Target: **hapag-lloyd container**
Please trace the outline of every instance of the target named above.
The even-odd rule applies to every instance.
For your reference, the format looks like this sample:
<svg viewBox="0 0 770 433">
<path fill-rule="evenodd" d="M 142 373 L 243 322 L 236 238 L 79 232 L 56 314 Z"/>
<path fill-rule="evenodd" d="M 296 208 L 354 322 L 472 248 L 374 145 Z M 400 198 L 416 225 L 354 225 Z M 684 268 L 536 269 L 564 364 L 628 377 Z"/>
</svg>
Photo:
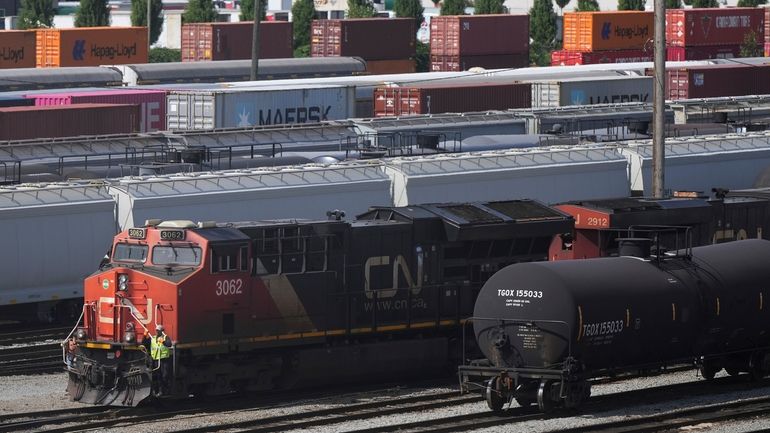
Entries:
<svg viewBox="0 0 770 433">
<path fill-rule="evenodd" d="M 713 46 L 670 47 L 666 47 L 667 57 L 667 61 L 679 61 L 732 58 L 740 57 L 741 45 L 715 45 Z"/>
<path fill-rule="evenodd" d="M 434 16 L 430 19 L 430 43 L 431 55 L 440 56 L 454 56 L 529 53 L 529 15 L 497 15 Z"/>
<path fill-rule="evenodd" d="M 287 86 L 221 89 L 212 85 L 212 89 L 169 90 L 167 94 L 167 129 L 172 130 L 186 130 L 285 124 L 316 123 L 327 120 L 336 120 L 354 117 L 355 109 L 355 88 L 351 86 L 309 85 L 303 87 Z"/>
<path fill-rule="evenodd" d="M 435 86 L 381 87 L 374 90 L 374 117 L 420 114 L 432 114 L 450 112 L 464 112 L 518 108 L 529 108 L 531 104 L 531 85 L 524 83 L 514 84 L 478 84 L 466 85 L 458 84 L 450 86 Z"/>
<path fill-rule="evenodd" d="M 653 82 L 652 77 L 642 76 L 625 76 L 621 77 L 611 77 L 595 78 L 591 77 L 557 80 L 547 80 L 532 81 L 532 108 L 543 108 L 576 105 L 586 105 L 637 102 L 652 102 L 652 88 Z"/>
<path fill-rule="evenodd" d="M 593 52 L 587 52 L 563 50 L 556 50 L 551 53 L 551 66 L 570 66 L 586 64 L 617 63 L 640 62 L 647 62 L 653 60 L 653 52 L 650 50 L 640 50 L 617 50 Z"/>
<path fill-rule="evenodd" d="M 637 11 L 609 11 L 607 12 L 569 12 L 564 14 L 563 49 L 574 51 L 591 51 L 637 49 L 644 49 L 653 36 L 653 12 Z"/>
<path fill-rule="evenodd" d="M 700 8 L 698 9 L 672 9 L 666 10 L 666 41 L 669 46 L 687 47 L 705 45 L 739 45 L 743 43 L 746 33 L 754 30 L 758 43 L 765 39 L 765 15 L 764 8 Z"/>
<path fill-rule="evenodd" d="M 35 31 L 23 31 L 5 30 L 0 32 L 0 69 L 9 68 L 31 68 L 35 67 Z"/>
<path fill-rule="evenodd" d="M 182 25 L 181 54 L 182 62 L 195 61 L 250 59 L 252 54 L 252 40 L 253 22 L 237 22 L 233 23 L 194 23 Z M 292 23 L 279 21 L 262 21 L 260 25 L 259 57 L 263 59 L 274 58 L 293 58 L 293 50 L 292 46 L 293 38 Z"/>
<path fill-rule="evenodd" d="M 36 94 L 31 96 L 36 106 L 52 106 L 90 103 L 125 104 L 134 104 L 139 106 L 140 112 L 139 132 L 149 132 L 166 129 L 166 92 L 161 90 L 148 90 L 116 89 L 114 90 L 92 91 L 79 92 L 75 91 L 64 93 Z"/>
<path fill-rule="evenodd" d="M 770 65 L 710 65 L 685 68 L 670 69 L 666 71 L 667 79 L 666 83 L 667 97 L 672 100 L 698 98 L 751 95 L 756 94 L 770 94 Z"/>
<path fill-rule="evenodd" d="M 431 56 L 431 72 L 443 72 L 465 71 L 477 67 L 488 69 L 511 68 L 523 68 L 529 66 L 529 58 L 528 53 L 520 53 L 516 54 L 502 54 L 471 56 Z"/>
<path fill-rule="evenodd" d="M 367 19 L 319 20 L 312 21 L 311 32 L 311 56 L 316 57 L 351 56 L 357 56 L 367 60 L 382 60 L 405 59 L 414 57 L 416 52 L 416 32 L 414 18 L 368 18 Z"/>
<path fill-rule="evenodd" d="M 125 134 L 138 132 L 139 126 L 139 109 L 136 105 L 94 104 L 80 104 L 64 106 L 36 106 L 0 108 L 0 140 L 22 140 L 27 139 L 64 137 L 86 135 Z"/>
<path fill-rule="evenodd" d="M 53 29 L 36 29 L 36 67 L 59 67 L 96 66 L 110 64 L 148 63 L 147 31 L 145 27 L 85 27 L 81 28 Z"/>
</svg>

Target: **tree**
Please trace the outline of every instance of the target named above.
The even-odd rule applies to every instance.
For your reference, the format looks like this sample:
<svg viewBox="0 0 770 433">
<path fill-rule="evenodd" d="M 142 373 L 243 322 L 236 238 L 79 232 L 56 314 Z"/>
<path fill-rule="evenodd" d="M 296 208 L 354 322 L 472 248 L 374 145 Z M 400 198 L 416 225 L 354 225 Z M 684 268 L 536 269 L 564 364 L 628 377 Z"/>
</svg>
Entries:
<svg viewBox="0 0 770 433">
<path fill-rule="evenodd" d="M 416 56 L 415 54 L 416 70 L 418 72 L 430 72 L 430 45 L 417 41 L 416 44 Z"/>
<path fill-rule="evenodd" d="M 75 27 L 93 27 L 110 26 L 110 14 L 107 0 L 80 0 L 80 6 L 75 15 L 75 19 L 74 23 Z"/>
<path fill-rule="evenodd" d="M 149 50 L 149 63 L 181 62 L 181 51 L 178 49 L 172 49 L 166 48 L 156 47 Z"/>
<path fill-rule="evenodd" d="M 666 9 L 678 9 L 682 8 L 682 1 L 680 0 L 666 0 Z"/>
<path fill-rule="evenodd" d="M 691 0 L 691 4 L 693 8 L 718 8 L 719 4 L 717 0 Z"/>
<path fill-rule="evenodd" d="M 162 12 L 162 0 L 151 0 L 151 15 L 150 42 L 149 40 L 150 45 L 154 44 L 158 39 L 161 33 L 164 20 Z M 133 26 L 146 26 L 147 22 L 146 18 L 147 12 L 147 0 L 132 0 L 131 7 L 131 22 Z"/>
<path fill-rule="evenodd" d="M 599 6 L 597 0 L 578 0 L 578 5 L 575 11 L 582 11 L 580 12 L 591 11 L 600 11 Z"/>
<path fill-rule="evenodd" d="M 767 4 L 767 0 L 739 0 L 737 4 L 738 7 L 757 7 L 761 5 Z"/>
<path fill-rule="evenodd" d="M 294 35 L 293 42 L 293 46 L 295 50 L 295 57 L 307 57 L 309 53 L 311 28 L 313 19 L 316 17 L 316 11 L 313 0 L 298 0 L 292 5 L 293 25 L 293 31 Z M 296 55 L 305 53 L 303 55 Z"/>
<path fill-rule="evenodd" d="M 49 28 L 53 26 L 53 19 L 55 12 L 51 0 L 21 0 L 21 8 L 19 12 L 18 28 L 22 30 L 40 28 Z"/>
<path fill-rule="evenodd" d="M 618 10 L 630 10 L 645 11 L 645 6 L 646 0 L 618 0 Z"/>
<path fill-rule="evenodd" d="M 504 0 L 475 0 L 474 2 L 475 14 L 479 15 L 488 14 L 502 14 L 507 13 L 507 9 L 504 5 Z"/>
<path fill-rule="evenodd" d="M 254 6 L 255 0 L 241 0 L 241 8 L 240 21 L 254 21 Z M 266 8 L 267 0 L 260 0 L 260 21 L 265 20 L 266 14 Z"/>
<path fill-rule="evenodd" d="M 535 0 L 533 5 L 529 12 L 530 18 L 530 36 L 532 40 L 530 48 L 530 58 L 534 63 L 543 66 L 550 64 L 550 53 L 553 49 L 555 45 L 556 29 L 556 14 L 554 10 L 552 0 Z"/>
<path fill-rule="evenodd" d="M 443 0 L 441 6 L 440 15 L 465 15 L 465 0 Z"/>
<path fill-rule="evenodd" d="M 763 49 L 760 47 L 758 38 L 756 33 L 752 30 L 745 34 L 743 42 L 740 48 L 740 57 L 763 57 Z"/>
<path fill-rule="evenodd" d="M 184 23 L 189 23 L 212 22 L 216 21 L 218 15 L 214 7 L 212 0 L 189 0 L 182 18 Z"/>
<path fill-rule="evenodd" d="M 348 0 L 348 7 L 347 18 L 368 18 L 375 17 L 377 12 L 371 0 Z"/>
<path fill-rule="evenodd" d="M 563 15 L 563 9 L 569 4 L 570 0 L 555 0 L 555 1 L 557 5 L 560 9 L 561 14 Z"/>
<path fill-rule="evenodd" d="M 416 31 L 420 26 L 424 20 L 423 11 L 424 13 L 424 8 L 419 0 L 395 0 L 393 8 L 397 18 L 406 18 L 411 17 L 415 19 Z"/>
</svg>

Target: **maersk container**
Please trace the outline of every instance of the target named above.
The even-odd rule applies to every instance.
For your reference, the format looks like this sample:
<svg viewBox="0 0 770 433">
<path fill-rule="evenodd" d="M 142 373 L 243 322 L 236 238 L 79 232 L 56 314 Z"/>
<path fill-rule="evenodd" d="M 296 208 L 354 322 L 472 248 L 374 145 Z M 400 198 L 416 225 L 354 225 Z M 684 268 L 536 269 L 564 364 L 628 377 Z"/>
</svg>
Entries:
<svg viewBox="0 0 770 433">
<path fill-rule="evenodd" d="M 302 87 L 292 86 L 258 87 L 240 87 L 236 89 L 186 89 L 170 90 L 167 95 L 167 130 L 192 130 L 218 128 L 245 127 L 268 125 L 317 123 L 322 121 L 345 119 L 355 116 L 355 88 L 351 86 L 341 86 L 307 85 Z"/>
<path fill-rule="evenodd" d="M 125 134 L 138 132 L 139 124 L 139 109 L 137 105 L 95 104 L 77 104 L 79 105 L 41 107 L 37 106 L 15 107 L 0 108 L 0 140 L 20 140 L 42 138 L 51 138 L 90 135 Z"/>
<path fill-rule="evenodd" d="M 765 13 L 763 8 L 700 8 L 696 9 L 671 9 L 666 11 L 666 43 L 671 46 L 687 47 L 705 45 L 739 45 L 743 43 L 746 34 L 753 31 L 758 42 L 762 42 L 765 37 Z"/>
<path fill-rule="evenodd" d="M 0 69 L 5 68 L 31 68 L 35 67 L 35 32 L 31 30 L 29 31 L 20 31 L 4 30 L 0 32 Z"/>
<path fill-rule="evenodd" d="M 578 78 L 573 79 L 540 81 L 532 81 L 532 108 L 544 108 L 574 105 L 585 105 L 642 102 L 652 102 L 653 82 L 652 77 L 640 76 L 630 76 L 626 77 Z"/>
<path fill-rule="evenodd" d="M 43 106 L 69 105 L 73 104 L 94 103 L 123 104 L 134 104 L 139 106 L 141 115 L 140 132 L 151 132 L 165 129 L 166 123 L 166 92 L 161 90 L 118 89 L 87 91 L 71 91 L 58 93 L 38 94 L 27 96 L 34 99 L 34 105 Z"/>
</svg>

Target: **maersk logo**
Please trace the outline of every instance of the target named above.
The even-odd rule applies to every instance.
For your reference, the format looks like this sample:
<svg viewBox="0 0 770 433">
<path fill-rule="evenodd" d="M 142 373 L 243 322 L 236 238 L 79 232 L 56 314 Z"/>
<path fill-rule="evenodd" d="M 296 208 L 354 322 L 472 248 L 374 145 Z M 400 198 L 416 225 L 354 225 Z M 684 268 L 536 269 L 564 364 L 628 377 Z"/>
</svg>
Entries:
<svg viewBox="0 0 770 433">
<path fill-rule="evenodd" d="M 582 90 L 572 90 L 570 96 L 571 105 L 585 105 L 586 97 L 586 93 Z"/>
<path fill-rule="evenodd" d="M 85 53 L 85 40 L 76 40 L 73 47 L 72 54 L 73 59 L 77 61 L 83 61 Z"/>
<path fill-rule="evenodd" d="M 610 22 L 605 22 L 602 27 L 601 34 L 602 39 L 606 40 L 609 39 L 612 31 L 611 24 Z"/>
<path fill-rule="evenodd" d="M 240 102 L 236 104 L 236 123 L 237 127 L 247 127 L 255 125 L 274 125 L 298 123 L 315 123 L 327 120 L 332 107 L 330 105 L 324 106 L 297 107 L 258 109 L 252 103 Z"/>
</svg>

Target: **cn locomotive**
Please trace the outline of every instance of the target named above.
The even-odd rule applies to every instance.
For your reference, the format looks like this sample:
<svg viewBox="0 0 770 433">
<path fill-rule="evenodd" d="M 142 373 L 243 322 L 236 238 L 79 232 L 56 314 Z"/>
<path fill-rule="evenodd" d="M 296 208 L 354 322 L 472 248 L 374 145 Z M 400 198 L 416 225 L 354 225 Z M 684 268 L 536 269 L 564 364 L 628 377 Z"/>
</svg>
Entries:
<svg viewBox="0 0 770 433">
<path fill-rule="evenodd" d="M 134 406 L 152 394 L 154 364 L 140 343 L 143 334 L 161 324 L 173 342 L 170 396 L 213 395 L 240 390 L 269 390 L 311 386 L 357 380 L 377 380 L 450 371 L 461 361 L 461 320 L 471 314 L 478 291 L 485 280 L 506 265 L 521 261 L 546 260 L 553 233 L 570 231 L 572 220 L 569 216 L 532 200 L 374 208 L 352 221 L 344 221 L 342 212 L 329 212 L 329 220 L 313 221 L 286 220 L 222 224 L 156 220 L 117 234 L 108 259 L 97 272 L 85 279 L 83 313 L 73 334 L 75 346 L 67 355 L 68 392 L 72 400 L 93 404 Z"/>
<path fill-rule="evenodd" d="M 609 374 L 642 371 L 683 363 L 698 365 L 704 378 L 711 379 L 723 368 L 731 375 L 747 372 L 754 378 L 765 377 L 770 371 L 770 310 L 765 305 L 770 293 L 766 283 L 770 278 L 770 240 L 751 239 L 661 253 L 650 255 L 649 239 L 623 239 L 634 255 L 580 260 L 513 264 L 496 273 L 484 285 L 476 301 L 472 321 L 477 342 L 486 359 L 459 367 L 462 387 L 468 392 L 475 385 L 482 389 L 489 407 L 496 411 L 514 399 L 523 406 L 536 403 L 541 411 L 547 411 L 558 406 L 577 408 L 590 394 L 590 378 Z"/>
</svg>

